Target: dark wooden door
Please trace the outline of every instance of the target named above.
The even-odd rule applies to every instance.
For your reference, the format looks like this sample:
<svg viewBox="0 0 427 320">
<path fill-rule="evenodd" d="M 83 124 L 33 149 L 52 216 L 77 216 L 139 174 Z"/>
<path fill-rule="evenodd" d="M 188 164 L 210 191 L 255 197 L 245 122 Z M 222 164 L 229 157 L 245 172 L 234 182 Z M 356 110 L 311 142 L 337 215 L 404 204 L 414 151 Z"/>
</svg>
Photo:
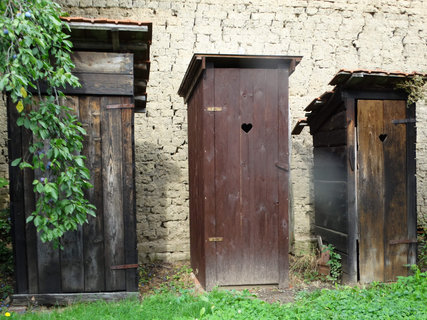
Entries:
<svg viewBox="0 0 427 320">
<path fill-rule="evenodd" d="M 358 128 L 358 179 L 359 249 L 359 269 L 361 282 L 384 281 L 393 281 L 398 276 L 407 274 L 408 252 L 408 243 L 397 243 L 408 238 L 407 191 L 407 161 L 406 128 L 405 124 L 393 124 L 392 120 L 401 120 L 406 118 L 406 102 L 401 100 L 359 100 L 357 104 Z"/>
<path fill-rule="evenodd" d="M 84 139 L 84 147 L 82 152 L 87 158 L 85 162 L 91 174 L 91 182 L 95 187 L 88 190 L 86 195 L 89 201 L 97 207 L 96 217 L 88 217 L 88 222 L 76 231 L 66 233 L 63 238 L 64 250 L 54 249 L 51 244 L 41 242 L 32 224 L 25 224 L 25 218 L 34 211 L 35 201 L 32 185 L 34 174 L 28 170 L 21 171 L 11 166 L 11 212 L 15 220 L 14 228 L 16 265 L 17 271 L 17 293 L 55 293 L 137 291 L 137 283 L 136 268 L 127 269 L 114 267 L 137 263 L 135 210 L 133 124 L 134 120 L 133 99 L 133 56 L 129 54 L 101 53 L 82 53 L 75 54 L 76 72 L 83 83 L 88 82 L 84 87 L 75 90 L 79 95 L 69 94 L 62 103 L 74 109 L 87 134 Z M 16 108 L 9 102 L 8 112 L 11 159 L 24 155 L 32 139 L 29 131 L 15 125 L 18 114 Z"/>
<path fill-rule="evenodd" d="M 215 87 L 215 166 L 215 219 L 216 237 L 222 237 L 216 243 L 217 285 L 279 284 L 279 268 L 287 268 L 286 262 L 278 261 L 288 240 L 287 221 L 282 225 L 282 215 L 287 217 L 288 196 L 286 179 L 288 174 L 287 104 L 283 103 L 278 83 L 280 71 L 276 69 L 250 69 L 216 68 L 214 77 Z"/>
</svg>

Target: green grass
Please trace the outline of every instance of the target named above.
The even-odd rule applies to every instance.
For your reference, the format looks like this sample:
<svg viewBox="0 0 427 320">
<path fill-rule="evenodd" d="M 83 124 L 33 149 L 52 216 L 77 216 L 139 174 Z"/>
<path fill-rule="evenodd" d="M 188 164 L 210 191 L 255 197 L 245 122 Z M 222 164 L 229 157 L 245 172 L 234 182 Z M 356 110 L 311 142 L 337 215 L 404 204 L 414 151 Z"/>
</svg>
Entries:
<svg viewBox="0 0 427 320">
<path fill-rule="evenodd" d="M 224 319 L 303 319 L 311 320 L 324 319 L 427 319 L 427 274 L 416 271 L 414 276 L 399 278 L 398 282 L 390 284 L 375 283 L 366 289 L 343 287 L 336 290 L 323 290 L 308 294 L 302 294 L 295 303 L 283 305 L 275 304 L 269 304 L 254 298 L 248 291 L 241 292 L 231 291 L 213 291 L 208 294 L 196 296 L 187 291 L 178 296 L 172 293 L 162 293 L 146 297 L 142 302 L 135 300 L 128 300 L 116 303 L 107 303 L 100 301 L 95 303 L 74 305 L 68 308 L 21 315 L 12 314 L 11 319 L 88 319 L 92 320 L 103 319 Z"/>
</svg>

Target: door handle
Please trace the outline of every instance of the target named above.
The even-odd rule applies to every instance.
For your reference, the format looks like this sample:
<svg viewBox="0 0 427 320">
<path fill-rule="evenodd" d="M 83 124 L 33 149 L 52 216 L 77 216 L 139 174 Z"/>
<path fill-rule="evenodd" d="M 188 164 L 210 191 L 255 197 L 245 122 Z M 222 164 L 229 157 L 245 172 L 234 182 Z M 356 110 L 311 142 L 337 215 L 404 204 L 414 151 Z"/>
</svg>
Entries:
<svg viewBox="0 0 427 320">
<path fill-rule="evenodd" d="M 277 162 L 276 161 L 275 166 L 278 168 L 287 172 L 289 172 L 289 165 L 287 163 Z"/>
</svg>

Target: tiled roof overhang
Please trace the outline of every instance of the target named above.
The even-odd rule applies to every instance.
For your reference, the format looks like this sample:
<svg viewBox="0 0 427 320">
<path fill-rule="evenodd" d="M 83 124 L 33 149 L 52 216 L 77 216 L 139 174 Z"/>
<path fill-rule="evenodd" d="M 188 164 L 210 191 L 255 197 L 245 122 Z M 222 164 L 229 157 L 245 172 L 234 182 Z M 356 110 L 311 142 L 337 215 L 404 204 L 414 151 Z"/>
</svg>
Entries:
<svg viewBox="0 0 427 320">
<path fill-rule="evenodd" d="M 336 93 L 340 90 L 352 90 L 365 91 L 386 90 L 390 91 L 397 90 L 397 85 L 414 77 L 419 76 L 427 80 L 427 74 L 415 72 L 409 73 L 398 71 L 391 72 L 380 70 L 368 70 L 364 69 L 352 70 L 340 69 L 335 75 L 329 83 L 329 85 L 335 86 L 331 91 L 327 91 L 317 98 L 316 98 L 303 110 L 307 112 L 305 118 L 299 120 L 293 129 L 292 134 L 298 135 L 302 130 L 306 126 L 317 116 L 322 113 L 322 108 L 330 103 L 335 97 Z"/>
</svg>

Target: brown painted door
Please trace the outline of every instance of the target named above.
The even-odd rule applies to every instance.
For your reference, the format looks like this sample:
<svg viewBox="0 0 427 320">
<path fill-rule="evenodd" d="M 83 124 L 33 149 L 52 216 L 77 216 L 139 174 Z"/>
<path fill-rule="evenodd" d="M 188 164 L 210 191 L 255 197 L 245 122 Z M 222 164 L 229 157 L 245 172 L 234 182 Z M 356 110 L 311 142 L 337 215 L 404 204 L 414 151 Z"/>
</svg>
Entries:
<svg viewBox="0 0 427 320">
<path fill-rule="evenodd" d="M 391 120 L 401 120 L 406 118 L 406 102 L 399 100 L 359 100 L 357 104 L 358 128 L 358 179 L 359 249 L 359 269 L 361 282 L 384 281 L 393 281 L 398 276 L 407 274 L 408 244 L 393 244 L 394 241 L 400 241 L 408 238 L 407 210 L 407 199 L 406 124 L 393 124 Z"/>
<path fill-rule="evenodd" d="M 215 182 L 216 212 L 215 221 L 216 231 L 215 236 L 222 237 L 222 241 L 216 241 L 217 285 L 267 284 L 279 283 L 279 241 L 286 242 L 279 233 L 279 201 L 283 201 L 287 206 L 287 185 L 280 187 L 281 175 L 287 175 L 288 157 L 281 151 L 287 149 L 287 139 L 279 144 L 279 138 L 287 137 L 287 118 L 287 112 L 279 109 L 278 70 L 268 69 L 215 69 L 215 106 L 223 109 L 215 113 Z M 286 132 L 280 135 L 280 129 Z M 279 154 L 284 158 L 279 160 Z"/>
</svg>

